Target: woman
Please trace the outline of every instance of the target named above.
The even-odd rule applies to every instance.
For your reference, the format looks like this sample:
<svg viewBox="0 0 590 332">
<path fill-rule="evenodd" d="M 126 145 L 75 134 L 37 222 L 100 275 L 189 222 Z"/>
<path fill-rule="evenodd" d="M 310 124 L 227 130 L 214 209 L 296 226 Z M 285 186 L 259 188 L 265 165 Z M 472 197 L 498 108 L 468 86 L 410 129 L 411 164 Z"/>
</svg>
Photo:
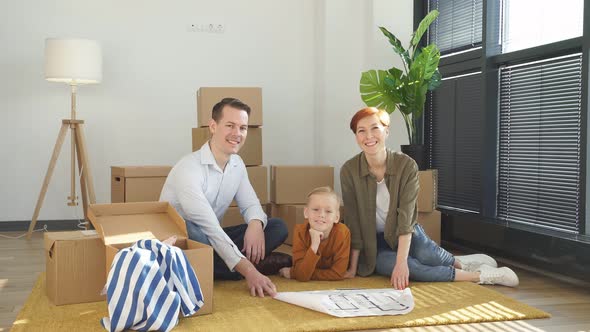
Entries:
<svg viewBox="0 0 590 332">
<path fill-rule="evenodd" d="M 417 197 L 419 189 L 417 164 L 405 154 L 386 149 L 385 143 L 389 133 L 390 116 L 387 112 L 370 107 L 360 110 L 352 117 L 350 127 L 362 152 L 347 161 L 343 166 L 340 173 L 345 212 L 345 223 L 351 230 L 351 251 L 349 268 L 345 276 L 351 278 L 356 275 L 367 276 L 376 271 L 379 275 L 390 276 L 391 285 L 396 289 L 403 289 L 409 285 L 409 279 L 420 281 L 469 281 L 487 284 L 498 284 L 514 287 L 518 285 L 518 276 L 508 267 L 498 268 L 495 260 L 487 255 L 479 254 L 455 257 L 439 246 L 426 235 L 422 227 L 416 223 L 417 215 Z"/>
</svg>

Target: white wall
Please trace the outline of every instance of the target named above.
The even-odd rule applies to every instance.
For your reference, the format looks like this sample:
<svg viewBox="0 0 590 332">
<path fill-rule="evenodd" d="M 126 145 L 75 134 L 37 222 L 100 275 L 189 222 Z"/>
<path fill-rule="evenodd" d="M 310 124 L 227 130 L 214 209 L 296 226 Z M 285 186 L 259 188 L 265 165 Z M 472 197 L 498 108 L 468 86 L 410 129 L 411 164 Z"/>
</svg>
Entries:
<svg viewBox="0 0 590 332">
<path fill-rule="evenodd" d="M 78 116 L 86 121 L 86 136 L 98 202 L 108 202 L 110 198 L 110 165 L 172 164 L 191 150 L 190 130 L 196 124 L 195 93 L 199 86 L 261 86 L 263 90 L 264 124 L 263 138 L 264 164 L 329 164 L 338 167 L 358 151 L 351 132 L 347 129 L 350 116 L 363 105 L 357 92 L 360 71 L 372 68 L 389 68 L 397 59 L 376 27 L 379 23 L 391 27 L 406 43 L 412 28 L 412 1 L 314 0 L 217 0 L 193 0 L 166 2 L 153 0 L 103 1 L 99 2 L 22 0 L 5 5 L 0 13 L 0 112 L 0 221 L 30 220 L 62 119 L 69 117 L 69 86 L 43 80 L 43 60 L 44 40 L 48 37 L 80 37 L 100 40 L 103 48 L 104 69 L 102 84 L 79 87 L 78 96 Z M 81 208 L 70 208 L 65 205 L 69 190 L 69 136 L 61 154 L 39 219 L 71 219 L 81 216 Z M 224 34 L 186 32 L 190 23 L 222 22 L 227 27 Z M 391 138 L 391 146 L 395 148 L 404 141 L 404 129 L 396 113 Z"/>
<path fill-rule="evenodd" d="M 400 68 L 403 64 L 377 26 L 384 26 L 398 37 L 404 45 L 408 45 L 413 28 L 413 2 L 408 0 L 401 1 L 379 0 L 368 1 L 356 0 L 326 0 L 321 2 L 325 14 L 323 19 L 324 41 L 317 60 L 321 65 L 318 76 L 322 90 L 316 102 L 316 123 L 320 124 L 316 129 L 318 152 L 318 163 L 333 165 L 336 169 L 336 188 L 340 191 L 339 171 L 342 164 L 360 151 L 349 127 L 350 120 L 356 111 L 364 107 L 359 91 L 359 83 L 361 72 L 372 69 L 388 69 L 395 65 Z M 394 150 L 399 150 L 401 144 L 408 144 L 407 134 L 401 115 L 397 112 L 391 115 L 392 121 L 387 145 Z"/>
</svg>

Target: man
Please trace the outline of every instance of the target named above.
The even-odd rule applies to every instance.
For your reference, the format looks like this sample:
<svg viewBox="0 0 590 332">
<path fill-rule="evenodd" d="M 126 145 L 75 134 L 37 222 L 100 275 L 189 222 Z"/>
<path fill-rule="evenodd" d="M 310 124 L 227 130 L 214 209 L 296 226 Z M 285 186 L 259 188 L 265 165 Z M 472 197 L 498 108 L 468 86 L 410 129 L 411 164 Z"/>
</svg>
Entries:
<svg viewBox="0 0 590 332">
<path fill-rule="evenodd" d="M 246 279 L 252 296 L 264 297 L 264 293 L 274 296 L 277 289 L 270 279 L 256 269 L 278 271 L 281 267 L 290 266 L 290 256 L 269 254 L 284 242 L 288 234 L 287 228 L 282 220 L 274 218 L 268 220 L 250 183 L 244 163 L 237 153 L 246 140 L 250 107 L 237 99 L 225 98 L 214 106 L 209 126 L 211 137 L 200 149 L 182 158 L 173 168 L 166 179 L 159 201 L 168 201 L 186 221 L 189 238 L 199 242 L 211 245 L 214 249 L 214 273 L 216 279 L 240 279 L 240 275 Z M 247 224 L 224 228 L 220 227 L 220 221 L 234 198 Z"/>
</svg>

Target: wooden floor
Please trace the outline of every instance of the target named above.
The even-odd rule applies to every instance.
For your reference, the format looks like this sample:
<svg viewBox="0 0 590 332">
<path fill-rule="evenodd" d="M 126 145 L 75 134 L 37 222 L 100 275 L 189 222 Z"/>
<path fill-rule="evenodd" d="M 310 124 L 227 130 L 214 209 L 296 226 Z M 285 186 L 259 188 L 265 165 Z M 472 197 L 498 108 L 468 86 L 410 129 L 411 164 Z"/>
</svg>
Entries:
<svg viewBox="0 0 590 332">
<path fill-rule="evenodd" d="M 521 332 L 528 331 L 569 331 L 590 332 L 590 289 L 584 286 L 567 283 L 536 273 L 514 268 L 520 278 L 520 286 L 516 289 L 498 286 L 486 286 L 518 300 L 550 313 L 553 318 L 547 319 L 460 325 L 452 325 L 406 329 L 400 329 L 395 331 L 444 331 L 448 332 L 475 331 L 500 331 L 504 332 L 515 331 Z M 24 239 L 10 239 L 0 238 L 0 331 L 8 331 L 11 325 L 27 298 L 39 274 L 45 269 L 44 260 L 42 233 L 35 233 L 31 242 Z M 290 251 L 287 246 L 281 251 Z M 4 233 L 9 236 L 14 234 Z"/>
</svg>

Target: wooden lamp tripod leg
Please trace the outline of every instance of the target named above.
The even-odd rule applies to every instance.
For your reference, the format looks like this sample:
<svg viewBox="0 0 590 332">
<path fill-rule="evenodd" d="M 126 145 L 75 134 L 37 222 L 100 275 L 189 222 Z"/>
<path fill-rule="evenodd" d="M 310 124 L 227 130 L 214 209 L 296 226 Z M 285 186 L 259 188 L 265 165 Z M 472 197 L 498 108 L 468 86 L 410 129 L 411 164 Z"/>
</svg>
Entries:
<svg viewBox="0 0 590 332">
<path fill-rule="evenodd" d="M 88 195 L 88 204 L 95 204 L 96 200 L 94 188 L 93 179 L 88 156 L 83 128 L 83 123 L 78 123 L 76 127 L 77 147 L 79 151 L 79 158 L 81 158 L 81 165 L 83 169 L 85 182 Z"/>
<path fill-rule="evenodd" d="M 77 157 L 78 169 L 80 176 L 80 188 L 82 199 L 83 210 L 85 222 L 87 219 L 87 215 L 88 201 L 86 181 L 86 170 L 83 166 L 82 154 L 79 141 L 78 142 L 77 133 L 79 128 L 76 128 L 75 133 L 76 131 L 75 140 L 76 138 L 75 145 L 76 155 Z M 88 229 L 88 224 L 86 224 L 86 229 Z"/>
<path fill-rule="evenodd" d="M 31 221 L 27 235 L 27 239 L 30 239 L 31 236 L 36 224 L 39 213 L 45 197 L 50 180 L 52 175 L 67 132 L 69 125 L 62 123 L 62 124 L 53 152 L 45 177 L 35 208 L 34 214 Z"/>
</svg>

